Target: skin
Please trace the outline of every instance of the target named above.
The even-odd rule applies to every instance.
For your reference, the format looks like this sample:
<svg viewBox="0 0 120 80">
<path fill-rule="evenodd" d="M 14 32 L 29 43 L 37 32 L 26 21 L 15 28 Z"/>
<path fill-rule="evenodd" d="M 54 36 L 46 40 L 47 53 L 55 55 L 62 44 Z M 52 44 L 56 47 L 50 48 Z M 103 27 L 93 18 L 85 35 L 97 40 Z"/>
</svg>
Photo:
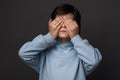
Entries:
<svg viewBox="0 0 120 80">
<path fill-rule="evenodd" d="M 79 33 L 79 28 L 77 23 L 74 19 L 73 16 L 74 18 L 73 14 L 69 13 L 65 15 L 57 15 L 55 19 L 54 20 L 50 19 L 48 23 L 48 25 L 49 31 L 52 37 L 52 39 L 56 39 L 58 36 L 58 38 L 61 42 L 65 42 L 68 41 Z M 67 32 L 62 32 L 60 31 L 64 31 L 63 30 Z"/>
</svg>

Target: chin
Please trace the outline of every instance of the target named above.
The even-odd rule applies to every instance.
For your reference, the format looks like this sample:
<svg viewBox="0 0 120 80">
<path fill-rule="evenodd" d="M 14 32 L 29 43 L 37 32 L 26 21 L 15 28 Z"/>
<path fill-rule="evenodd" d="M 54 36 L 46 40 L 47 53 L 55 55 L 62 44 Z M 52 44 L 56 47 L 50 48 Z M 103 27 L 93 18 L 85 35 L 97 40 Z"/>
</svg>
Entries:
<svg viewBox="0 0 120 80">
<path fill-rule="evenodd" d="M 66 33 L 64 33 L 60 32 L 59 34 L 59 38 L 69 38 L 69 35 Z"/>
<path fill-rule="evenodd" d="M 59 35 L 59 38 L 68 38 L 68 36 L 66 35 Z"/>
</svg>

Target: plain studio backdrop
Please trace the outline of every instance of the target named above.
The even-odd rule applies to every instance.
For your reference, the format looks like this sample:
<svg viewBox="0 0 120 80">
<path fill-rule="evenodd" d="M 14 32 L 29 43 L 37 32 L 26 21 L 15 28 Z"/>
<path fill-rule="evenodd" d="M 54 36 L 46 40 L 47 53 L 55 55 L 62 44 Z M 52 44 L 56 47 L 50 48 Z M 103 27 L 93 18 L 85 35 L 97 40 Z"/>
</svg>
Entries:
<svg viewBox="0 0 120 80">
<path fill-rule="evenodd" d="M 118 0 L 67 0 L 16 0 L 1 0 L 0 3 L 0 33 L 0 80 L 38 80 L 38 75 L 35 71 L 24 64 L 18 56 L 18 51 L 19 49 L 25 42 L 30 41 L 35 37 L 40 34 L 46 34 L 48 31 L 48 21 L 50 17 L 50 15 L 53 9 L 58 5 L 64 2 L 65 3 L 69 3 L 73 5 L 78 8 L 82 15 L 81 31 L 82 35 L 81 33 L 82 38 L 85 38 L 89 40 L 89 41 L 93 46 L 98 48 L 101 52 L 103 56 L 103 59 L 99 66 L 91 75 L 87 77 L 87 80 L 120 80 L 120 28 L 120 1 Z"/>
</svg>

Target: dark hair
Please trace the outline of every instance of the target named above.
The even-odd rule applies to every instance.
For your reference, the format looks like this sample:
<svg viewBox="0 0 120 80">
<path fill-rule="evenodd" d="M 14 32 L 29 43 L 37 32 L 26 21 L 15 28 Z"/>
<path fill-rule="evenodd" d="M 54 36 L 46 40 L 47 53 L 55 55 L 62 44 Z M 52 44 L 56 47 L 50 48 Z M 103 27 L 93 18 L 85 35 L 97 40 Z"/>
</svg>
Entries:
<svg viewBox="0 0 120 80">
<path fill-rule="evenodd" d="M 56 17 L 56 15 L 64 15 L 70 13 L 72 13 L 74 16 L 74 21 L 75 19 L 79 27 L 79 35 L 81 31 L 80 32 L 81 28 L 81 15 L 77 8 L 76 8 L 72 5 L 65 3 L 58 5 L 53 11 L 51 15 L 51 19 L 54 20 Z"/>
</svg>

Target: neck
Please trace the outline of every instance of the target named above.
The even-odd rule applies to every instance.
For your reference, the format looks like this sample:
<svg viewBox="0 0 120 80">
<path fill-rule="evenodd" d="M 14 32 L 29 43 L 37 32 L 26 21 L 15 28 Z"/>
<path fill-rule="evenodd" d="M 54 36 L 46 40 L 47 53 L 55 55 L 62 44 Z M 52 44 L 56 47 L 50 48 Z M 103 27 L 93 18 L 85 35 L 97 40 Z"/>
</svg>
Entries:
<svg viewBox="0 0 120 80">
<path fill-rule="evenodd" d="M 70 38 L 58 38 L 61 43 L 66 42 L 70 40 Z"/>
</svg>

